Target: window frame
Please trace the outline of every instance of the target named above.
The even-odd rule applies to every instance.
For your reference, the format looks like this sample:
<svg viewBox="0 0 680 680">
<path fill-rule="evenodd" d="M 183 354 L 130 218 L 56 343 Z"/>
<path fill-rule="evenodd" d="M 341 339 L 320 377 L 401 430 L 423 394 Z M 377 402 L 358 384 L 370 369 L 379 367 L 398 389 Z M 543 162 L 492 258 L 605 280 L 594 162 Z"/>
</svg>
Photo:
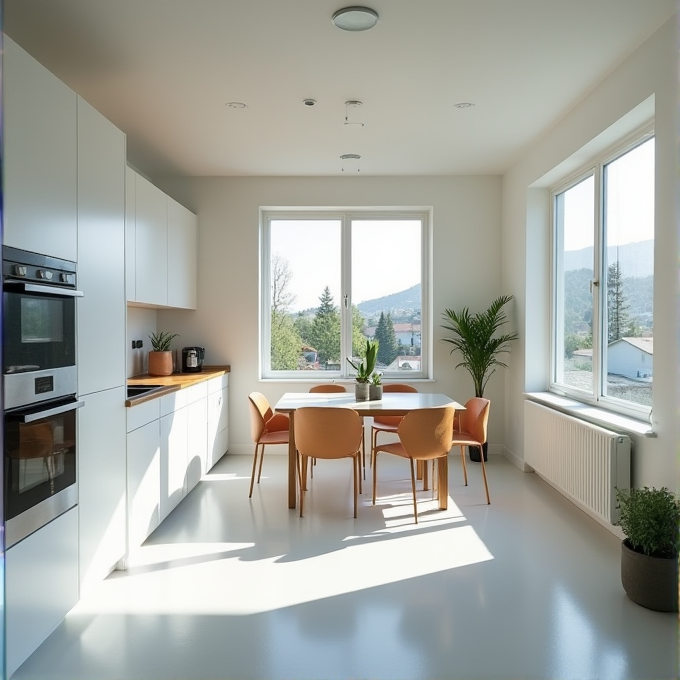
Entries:
<svg viewBox="0 0 680 680">
<path fill-rule="evenodd" d="M 551 250 L 550 287 L 550 360 L 549 391 L 591 405 L 638 419 L 648 419 L 654 407 L 605 395 L 607 376 L 607 333 L 606 329 L 607 287 L 605 196 L 605 167 L 646 142 L 656 139 L 653 121 L 649 121 L 561 179 L 549 189 Z M 558 274 L 564 273 L 560 268 L 560 259 L 564 254 L 558 248 L 563 241 L 559 233 L 557 198 L 591 176 L 594 180 L 593 194 L 594 208 L 593 280 L 592 343 L 592 364 L 593 380 L 592 393 L 588 394 L 584 391 L 557 381 L 560 357 L 564 356 L 564 337 L 559 334 L 561 324 L 559 316 L 565 295 L 558 296 Z M 652 383 L 652 405 L 654 400 L 654 392 Z"/>
<path fill-rule="evenodd" d="M 275 371 L 271 369 L 271 238 L 271 222 L 278 220 L 339 220 L 341 231 L 341 288 L 340 299 L 336 301 L 341 314 L 341 357 L 351 356 L 352 336 L 351 226 L 353 220 L 419 220 L 421 224 L 421 323 L 421 370 L 383 373 L 383 379 L 416 380 L 432 380 L 432 344 L 433 340 L 432 323 L 432 207 L 424 207 L 260 207 L 259 318 L 259 379 L 265 381 L 292 382 L 353 381 L 356 374 L 346 361 L 340 361 L 340 370 Z M 347 305 L 343 303 L 347 295 Z"/>
</svg>

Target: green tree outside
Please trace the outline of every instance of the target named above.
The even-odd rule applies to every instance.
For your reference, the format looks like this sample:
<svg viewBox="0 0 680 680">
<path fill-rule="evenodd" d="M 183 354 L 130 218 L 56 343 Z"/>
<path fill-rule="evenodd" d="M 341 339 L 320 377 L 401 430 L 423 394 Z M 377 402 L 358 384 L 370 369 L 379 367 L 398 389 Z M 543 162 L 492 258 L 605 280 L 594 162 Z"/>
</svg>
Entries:
<svg viewBox="0 0 680 680">
<path fill-rule="evenodd" d="M 376 328 L 375 337 L 379 343 L 377 361 L 384 365 L 389 365 L 397 358 L 399 351 L 399 344 L 397 340 L 393 322 L 390 313 L 386 315 L 382 311 Z"/>
<path fill-rule="evenodd" d="M 629 312 L 629 305 L 623 289 L 623 282 L 619 262 L 617 261 L 608 266 L 607 283 L 607 310 L 608 332 L 608 342 L 611 343 L 625 336 L 631 325 L 631 318 Z"/>
<path fill-rule="evenodd" d="M 333 363 L 340 363 L 340 315 L 339 310 L 335 305 L 329 288 L 327 285 L 319 299 L 320 303 L 311 326 L 311 340 L 309 344 L 317 350 L 320 364 Z"/>
<path fill-rule="evenodd" d="M 296 370 L 300 368 L 300 364 L 302 341 L 290 315 L 284 311 L 272 310 L 271 327 L 271 369 L 276 370 Z"/>
</svg>

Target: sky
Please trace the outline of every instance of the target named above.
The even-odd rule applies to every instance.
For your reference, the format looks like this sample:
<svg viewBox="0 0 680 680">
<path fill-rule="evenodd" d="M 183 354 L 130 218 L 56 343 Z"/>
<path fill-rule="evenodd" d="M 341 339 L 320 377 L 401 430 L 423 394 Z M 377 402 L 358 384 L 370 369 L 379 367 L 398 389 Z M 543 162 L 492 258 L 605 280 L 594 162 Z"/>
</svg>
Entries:
<svg viewBox="0 0 680 680">
<path fill-rule="evenodd" d="M 353 220 L 352 237 L 352 304 L 358 303 L 408 289 L 421 281 L 421 220 Z M 325 220 L 273 221 L 271 231 L 271 255 L 277 254 L 288 261 L 292 273 L 291 292 L 296 296 L 290 311 L 294 312 L 318 306 L 320 296 L 327 285 L 330 289 L 336 305 L 340 306 L 341 282 L 341 222 L 338 218 Z"/>
<path fill-rule="evenodd" d="M 607 224 L 607 245 L 612 246 L 654 239 L 654 140 L 651 139 L 608 165 L 606 175 L 606 181 L 608 201 L 606 206 Z M 565 215 L 564 251 L 571 251 L 593 246 L 594 205 L 593 200 L 594 181 L 591 176 L 565 193 Z"/>
</svg>

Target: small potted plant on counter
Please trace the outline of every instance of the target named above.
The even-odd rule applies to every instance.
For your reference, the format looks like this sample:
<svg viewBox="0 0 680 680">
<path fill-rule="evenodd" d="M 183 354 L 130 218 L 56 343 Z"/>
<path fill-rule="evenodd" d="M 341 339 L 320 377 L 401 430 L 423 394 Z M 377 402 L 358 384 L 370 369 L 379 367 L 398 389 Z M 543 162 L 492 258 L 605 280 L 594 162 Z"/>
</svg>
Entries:
<svg viewBox="0 0 680 680">
<path fill-rule="evenodd" d="M 369 383 L 375 367 L 378 347 L 378 341 L 367 339 L 366 343 L 365 356 L 360 362 L 356 363 L 348 358 L 347 360 L 356 372 L 355 397 L 356 401 L 364 401 L 369 400 Z"/>
<path fill-rule="evenodd" d="M 617 506 L 620 510 L 620 518 L 617 523 L 626 535 L 626 539 L 622 542 L 621 565 L 621 583 L 628 597 L 641 606 L 657 611 L 678 612 L 678 557 L 680 549 L 680 500 L 666 487 L 659 489 L 646 487 L 641 489 L 616 490 Z"/>
<path fill-rule="evenodd" d="M 170 349 L 171 341 L 179 334 L 171 334 L 167 332 L 151 333 L 149 337 L 151 341 L 152 349 L 149 353 L 148 358 L 148 374 L 156 376 L 167 376 L 173 374 L 173 357 Z"/>
</svg>

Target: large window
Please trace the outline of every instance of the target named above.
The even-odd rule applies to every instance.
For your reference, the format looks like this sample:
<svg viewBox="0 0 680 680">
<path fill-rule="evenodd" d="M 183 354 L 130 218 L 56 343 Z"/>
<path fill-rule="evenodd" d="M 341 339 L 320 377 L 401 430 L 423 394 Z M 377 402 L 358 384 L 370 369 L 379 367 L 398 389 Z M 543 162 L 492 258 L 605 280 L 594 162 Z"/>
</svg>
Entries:
<svg viewBox="0 0 680 680">
<path fill-rule="evenodd" d="M 327 379 L 352 377 L 353 371 L 347 359 L 358 360 L 364 356 L 367 337 L 379 340 L 377 369 L 386 377 L 413 378 L 428 377 L 428 247 L 429 214 L 425 212 L 397 211 L 388 213 L 323 211 L 301 212 L 264 210 L 262 214 L 262 281 L 261 354 L 262 376 L 266 378 L 300 378 Z"/>
<path fill-rule="evenodd" d="M 552 191 L 554 241 L 552 387 L 586 401 L 598 402 L 612 409 L 639 415 L 649 412 L 652 406 L 653 356 L 654 210 L 654 138 L 648 129 Z"/>
</svg>

